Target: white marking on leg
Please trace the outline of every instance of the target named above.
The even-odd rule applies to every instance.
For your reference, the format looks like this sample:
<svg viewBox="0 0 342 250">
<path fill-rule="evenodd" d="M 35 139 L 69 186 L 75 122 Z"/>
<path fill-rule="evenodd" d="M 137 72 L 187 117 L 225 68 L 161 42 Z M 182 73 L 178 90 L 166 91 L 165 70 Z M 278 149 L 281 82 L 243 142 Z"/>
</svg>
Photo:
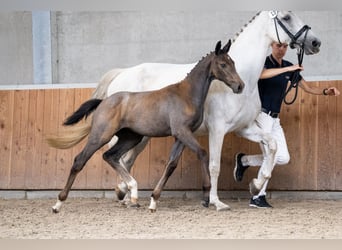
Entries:
<svg viewBox="0 0 342 250">
<path fill-rule="evenodd" d="M 128 187 L 131 192 L 131 201 L 134 203 L 136 203 L 138 198 L 138 189 L 137 182 L 132 178 L 127 184 Z"/>
<path fill-rule="evenodd" d="M 149 209 L 151 212 L 155 212 L 156 210 L 157 204 L 153 197 L 151 197 Z"/>
<path fill-rule="evenodd" d="M 53 211 L 53 212 L 58 213 L 59 212 L 61 207 L 63 203 L 62 201 L 58 200 L 57 200 L 56 204 L 52 207 Z"/>
<path fill-rule="evenodd" d="M 121 181 L 118 185 L 119 190 L 123 192 L 123 193 L 127 193 L 128 189 L 126 183 L 122 182 Z"/>
</svg>

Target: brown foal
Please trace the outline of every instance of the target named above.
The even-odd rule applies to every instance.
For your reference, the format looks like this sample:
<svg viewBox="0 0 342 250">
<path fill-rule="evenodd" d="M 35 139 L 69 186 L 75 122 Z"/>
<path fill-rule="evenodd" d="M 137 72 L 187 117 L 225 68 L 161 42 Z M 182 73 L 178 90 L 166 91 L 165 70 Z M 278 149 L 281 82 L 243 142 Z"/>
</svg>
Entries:
<svg viewBox="0 0 342 250">
<path fill-rule="evenodd" d="M 176 167 L 181 154 L 186 146 L 196 153 L 201 162 L 203 195 L 203 206 L 209 206 L 210 178 L 208 164 L 208 154 L 200 145 L 192 133 L 199 127 L 203 120 L 204 103 L 212 80 L 217 79 L 223 82 L 232 89 L 234 93 L 241 93 L 245 85 L 237 73 L 233 61 L 227 54 L 231 44 L 230 40 L 222 49 L 220 40 L 216 45 L 215 51 L 202 58 L 186 77 L 180 82 L 155 91 L 143 92 L 118 92 L 105 99 L 91 99 L 81 105 L 79 109 L 65 121 L 63 125 L 73 125 L 92 113 L 92 122 L 87 124 L 79 132 L 75 132 L 58 137 L 47 139 L 50 145 L 57 148 L 69 148 L 75 145 L 88 135 L 88 141 L 84 148 L 75 158 L 66 185 L 59 195 L 57 203 L 53 208 L 54 212 L 58 213 L 62 204 L 66 199 L 77 174 L 81 171 L 86 163 L 95 152 L 110 141 L 114 135 L 118 137 L 117 143 L 102 155 L 104 159 L 112 168 L 116 170 L 131 192 L 131 202 L 133 206 L 138 206 L 137 200 L 138 196 L 137 182 L 120 163 L 120 158 L 142 140 L 143 136 L 158 137 L 175 136 L 175 142 L 172 147 L 168 163 L 160 180 L 152 193 L 150 211 L 156 211 L 156 203 L 164 186 Z"/>
</svg>

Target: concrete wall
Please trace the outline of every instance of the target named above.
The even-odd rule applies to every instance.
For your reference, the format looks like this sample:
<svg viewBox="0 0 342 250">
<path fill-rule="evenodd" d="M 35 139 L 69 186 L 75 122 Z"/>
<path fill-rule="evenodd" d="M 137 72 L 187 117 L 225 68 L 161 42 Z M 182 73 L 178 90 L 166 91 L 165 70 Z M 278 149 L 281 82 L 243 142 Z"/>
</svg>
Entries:
<svg viewBox="0 0 342 250">
<path fill-rule="evenodd" d="M 0 12 L 0 84 L 30 84 L 33 82 L 32 43 L 32 23 L 31 12 Z"/>
<path fill-rule="evenodd" d="M 106 71 L 116 67 L 128 67 L 144 62 L 163 62 L 184 63 L 195 62 L 208 52 L 213 49 L 217 40 L 225 40 L 234 36 L 244 24 L 248 22 L 255 12 L 245 11 L 221 11 L 216 12 L 190 11 L 125 11 L 103 12 L 51 12 L 52 76 L 53 83 L 86 83 L 97 82 Z M 32 46 L 32 21 L 30 12 L 0 12 L 0 85 L 15 84 L 29 84 L 33 82 Z M 322 48 L 320 54 L 304 58 L 305 71 L 303 75 L 307 78 L 317 80 L 341 79 L 342 60 L 340 60 L 341 48 L 338 43 L 342 38 L 342 11 L 297 11 L 298 16 L 302 18 L 322 40 Z M 287 58 L 296 61 L 295 51 L 290 51 Z"/>
</svg>

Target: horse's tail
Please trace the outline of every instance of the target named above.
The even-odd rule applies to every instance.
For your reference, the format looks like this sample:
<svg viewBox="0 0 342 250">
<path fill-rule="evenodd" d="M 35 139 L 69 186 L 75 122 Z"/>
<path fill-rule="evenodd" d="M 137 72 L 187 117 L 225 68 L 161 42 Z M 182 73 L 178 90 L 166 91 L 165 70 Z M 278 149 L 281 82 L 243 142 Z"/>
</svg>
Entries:
<svg viewBox="0 0 342 250">
<path fill-rule="evenodd" d="M 115 68 L 105 73 L 100 80 L 96 88 L 92 94 L 92 98 L 96 98 L 103 99 L 107 97 L 107 94 L 108 88 L 111 83 L 120 73 L 124 71 L 124 69 L 119 68 Z"/>
<path fill-rule="evenodd" d="M 98 106 L 102 101 L 101 99 L 90 99 L 81 105 L 78 110 L 74 112 L 71 116 L 69 116 L 63 124 L 64 125 L 68 126 L 79 122 L 83 117 L 87 118 L 89 114 L 93 112 Z"/>
<path fill-rule="evenodd" d="M 70 148 L 74 146 L 83 140 L 90 132 L 91 127 L 91 123 L 90 119 L 85 120 L 84 124 L 76 126 L 71 127 L 64 131 L 60 135 L 56 136 L 57 135 L 51 135 L 47 137 L 47 143 L 52 147 L 62 149 L 66 149 Z M 88 116 L 95 110 L 102 100 L 98 99 L 92 99 L 80 105 L 80 108 L 69 117 L 67 119 L 64 123 L 64 125 L 71 125 L 77 123 L 84 117 Z"/>
</svg>

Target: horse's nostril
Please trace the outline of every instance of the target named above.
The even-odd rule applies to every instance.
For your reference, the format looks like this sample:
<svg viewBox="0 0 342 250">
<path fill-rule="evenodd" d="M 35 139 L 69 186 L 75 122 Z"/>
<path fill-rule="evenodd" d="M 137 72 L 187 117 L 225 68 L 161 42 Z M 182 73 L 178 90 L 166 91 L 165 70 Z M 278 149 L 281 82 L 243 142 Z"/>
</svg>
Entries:
<svg viewBox="0 0 342 250">
<path fill-rule="evenodd" d="M 243 88 L 243 85 L 240 84 L 238 87 L 238 93 L 242 92 Z"/>
<path fill-rule="evenodd" d="M 314 47 L 320 47 L 321 43 L 320 41 L 316 40 L 312 41 L 313 48 Z"/>
</svg>

